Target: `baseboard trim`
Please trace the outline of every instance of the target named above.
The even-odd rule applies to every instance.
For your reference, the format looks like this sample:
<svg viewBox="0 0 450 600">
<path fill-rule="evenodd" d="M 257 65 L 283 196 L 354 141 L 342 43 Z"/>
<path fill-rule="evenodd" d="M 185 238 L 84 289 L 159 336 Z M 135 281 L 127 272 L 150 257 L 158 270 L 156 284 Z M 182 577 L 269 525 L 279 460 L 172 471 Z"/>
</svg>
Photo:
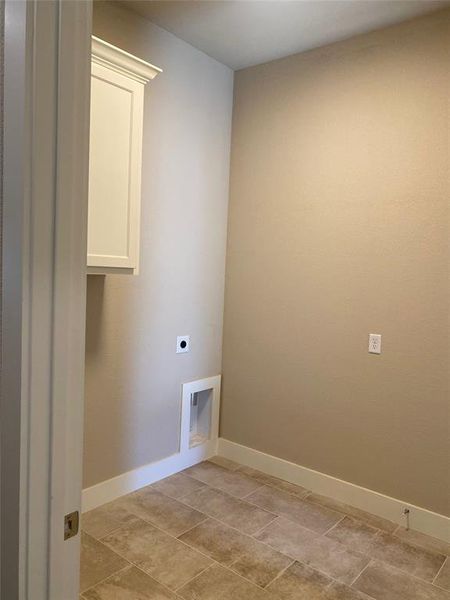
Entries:
<svg viewBox="0 0 450 600">
<path fill-rule="evenodd" d="M 331 497 L 345 503 L 387 519 L 400 525 L 406 525 L 405 517 L 402 512 L 406 507 L 410 509 L 409 524 L 412 529 L 450 543 L 450 518 L 428 510 L 374 491 L 276 457 L 219 437 L 218 446 L 218 454 L 224 457 L 306 488 L 316 493 Z"/>
<path fill-rule="evenodd" d="M 83 490 L 82 495 L 82 512 L 86 512 L 129 493 L 167 477 L 214 456 L 217 452 L 217 440 L 213 440 L 204 444 L 173 455 L 156 462 L 145 465 Z"/>
</svg>

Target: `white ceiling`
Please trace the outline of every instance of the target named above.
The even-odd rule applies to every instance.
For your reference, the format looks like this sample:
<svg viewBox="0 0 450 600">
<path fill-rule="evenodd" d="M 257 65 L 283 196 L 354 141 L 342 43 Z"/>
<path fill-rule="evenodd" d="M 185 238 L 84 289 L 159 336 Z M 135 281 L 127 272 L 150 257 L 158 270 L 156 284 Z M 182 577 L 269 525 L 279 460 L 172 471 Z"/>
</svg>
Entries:
<svg viewBox="0 0 450 600">
<path fill-rule="evenodd" d="M 238 69 L 272 60 L 327 44 L 402 21 L 450 5 L 448 0 L 236 0 L 127 0 L 123 3 L 131 9 L 233 69 Z"/>
</svg>

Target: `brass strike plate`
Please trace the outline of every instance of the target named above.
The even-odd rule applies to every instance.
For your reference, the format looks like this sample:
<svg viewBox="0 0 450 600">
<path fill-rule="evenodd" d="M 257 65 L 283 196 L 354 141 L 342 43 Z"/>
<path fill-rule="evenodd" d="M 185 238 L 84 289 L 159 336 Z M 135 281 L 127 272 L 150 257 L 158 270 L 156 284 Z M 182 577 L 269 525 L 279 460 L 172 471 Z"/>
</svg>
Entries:
<svg viewBox="0 0 450 600">
<path fill-rule="evenodd" d="M 64 526 L 64 540 L 67 540 L 77 535 L 79 530 L 79 513 L 80 512 L 76 511 L 65 515 Z"/>
</svg>

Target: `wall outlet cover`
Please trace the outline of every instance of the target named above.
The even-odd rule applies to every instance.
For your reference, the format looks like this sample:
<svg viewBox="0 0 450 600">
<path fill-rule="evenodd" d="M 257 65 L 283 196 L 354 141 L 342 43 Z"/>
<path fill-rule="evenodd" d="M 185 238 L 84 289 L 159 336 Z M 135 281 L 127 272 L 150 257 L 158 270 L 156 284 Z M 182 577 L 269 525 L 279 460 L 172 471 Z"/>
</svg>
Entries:
<svg viewBox="0 0 450 600">
<path fill-rule="evenodd" d="M 368 349 L 369 353 L 376 354 L 381 354 L 381 335 L 379 334 L 369 334 L 369 342 Z"/>
<path fill-rule="evenodd" d="M 189 352 L 190 348 L 190 337 L 189 335 L 185 335 L 183 336 L 178 336 L 177 339 L 176 353 L 184 353 Z"/>
</svg>

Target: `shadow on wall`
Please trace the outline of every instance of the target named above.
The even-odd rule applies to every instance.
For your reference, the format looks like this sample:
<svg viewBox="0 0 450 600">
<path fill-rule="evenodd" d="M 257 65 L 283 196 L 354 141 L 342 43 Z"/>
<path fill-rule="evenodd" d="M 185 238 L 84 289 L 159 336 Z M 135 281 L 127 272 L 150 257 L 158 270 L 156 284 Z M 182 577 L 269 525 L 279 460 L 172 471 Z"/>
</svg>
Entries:
<svg viewBox="0 0 450 600">
<path fill-rule="evenodd" d="M 106 275 L 87 275 L 87 286 L 86 311 L 87 315 L 86 324 L 86 356 L 91 355 L 95 355 L 99 349 L 99 341 L 101 336 L 102 322 L 102 316 L 105 282 Z"/>
<path fill-rule="evenodd" d="M 160 458 L 156 453 L 160 449 L 162 457 L 172 455 L 178 448 L 178 436 L 172 441 L 167 434 L 167 423 L 178 432 L 179 405 L 173 418 L 165 418 L 164 412 L 172 398 L 179 404 L 181 400 L 179 384 L 175 376 L 167 384 L 166 380 L 171 374 L 171 365 L 164 362 L 167 352 L 151 325 L 162 317 L 152 302 L 152 295 L 146 286 L 145 302 L 139 293 L 147 278 L 124 275 L 88 276 L 87 289 L 86 324 L 84 449 L 84 459 L 83 488 L 89 487 Z M 154 389 L 159 382 L 159 389 Z"/>
<path fill-rule="evenodd" d="M 108 478 L 115 475 L 115 467 L 118 463 L 125 471 L 127 458 L 141 451 L 130 424 L 134 417 L 132 404 L 118 401 L 130 395 L 130 380 L 134 381 L 132 375 L 127 382 L 126 373 L 133 373 L 132 357 L 133 353 L 129 351 L 131 336 L 133 330 L 133 312 L 129 303 L 121 301 L 123 295 L 120 291 L 126 282 L 119 280 L 124 276 L 96 275 L 87 278 L 86 319 L 85 391 L 84 447 L 84 487 L 88 487 L 105 478 L 105 471 Z M 117 324 L 114 328 L 111 323 Z"/>
</svg>

